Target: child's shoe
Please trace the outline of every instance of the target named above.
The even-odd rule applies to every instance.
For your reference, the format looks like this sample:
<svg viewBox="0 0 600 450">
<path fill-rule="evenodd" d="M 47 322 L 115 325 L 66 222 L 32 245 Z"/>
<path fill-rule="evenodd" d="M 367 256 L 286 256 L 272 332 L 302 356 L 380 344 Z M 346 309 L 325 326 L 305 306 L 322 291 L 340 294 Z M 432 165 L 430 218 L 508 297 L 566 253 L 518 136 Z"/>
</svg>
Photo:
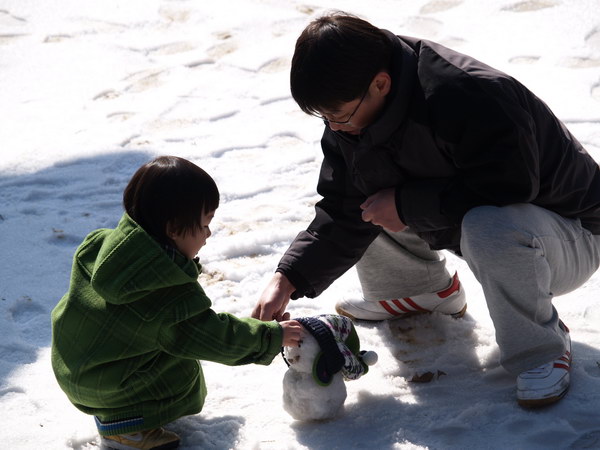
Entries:
<svg viewBox="0 0 600 450">
<path fill-rule="evenodd" d="M 466 296 L 456 273 L 451 280 L 449 287 L 436 293 L 428 293 L 399 299 L 375 301 L 357 300 L 343 300 L 337 303 L 335 307 L 337 313 L 353 319 L 373 321 L 378 321 L 410 316 L 414 314 L 423 313 L 437 312 L 459 318 L 463 316 L 466 310 Z"/>
<path fill-rule="evenodd" d="M 567 341 L 566 349 L 563 355 L 555 360 L 521 373 L 517 379 L 517 400 L 519 405 L 530 408 L 545 406 L 556 402 L 562 398 L 566 393 L 570 384 L 570 368 L 572 359 L 571 348 L 571 343 L 568 328 L 560 321 L 560 325 L 566 335 Z"/>
<path fill-rule="evenodd" d="M 119 450 L 129 450 L 133 449 L 140 450 L 160 450 L 173 449 L 179 447 L 180 439 L 178 435 L 162 428 L 151 429 L 135 433 L 110 436 L 101 436 L 101 443 L 106 447 Z"/>
</svg>

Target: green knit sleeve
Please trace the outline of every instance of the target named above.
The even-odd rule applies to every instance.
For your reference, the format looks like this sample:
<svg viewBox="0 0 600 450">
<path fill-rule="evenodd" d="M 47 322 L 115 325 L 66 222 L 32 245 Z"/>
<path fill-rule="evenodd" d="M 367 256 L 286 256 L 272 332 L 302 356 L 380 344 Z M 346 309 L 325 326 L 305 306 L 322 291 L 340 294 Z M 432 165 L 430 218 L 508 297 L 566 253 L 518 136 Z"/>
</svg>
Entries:
<svg viewBox="0 0 600 450">
<path fill-rule="evenodd" d="M 275 356 L 279 353 L 283 338 L 282 327 L 276 322 L 265 322 L 250 318 L 238 318 L 228 313 L 217 313 L 209 308 L 183 319 L 165 323 L 161 328 L 159 334 L 159 344 L 164 351 L 177 357 L 212 361 L 228 365 L 241 365 L 253 363 L 266 365 L 270 364 Z"/>
</svg>

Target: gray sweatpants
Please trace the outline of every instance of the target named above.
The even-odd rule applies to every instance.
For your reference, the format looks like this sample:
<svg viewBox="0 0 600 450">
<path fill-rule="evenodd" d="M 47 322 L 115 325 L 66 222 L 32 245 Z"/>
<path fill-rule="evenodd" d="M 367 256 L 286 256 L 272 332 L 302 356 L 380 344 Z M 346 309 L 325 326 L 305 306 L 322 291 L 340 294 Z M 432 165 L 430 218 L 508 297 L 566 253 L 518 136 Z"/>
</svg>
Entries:
<svg viewBox="0 0 600 450">
<path fill-rule="evenodd" d="M 579 287 L 598 269 L 600 262 L 600 236 L 592 234 L 580 224 L 579 219 L 568 219 L 543 208 L 528 204 L 516 204 L 504 207 L 482 206 L 469 211 L 463 219 L 461 249 L 464 258 L 482 286 L 488 308 L 496 330 L 496 339 L 500 349 L 500 361 L 504 368 L 515 374 L 536 367 L 561 355 L 565 348 L 565 337 L 558 327 L 558 314 L 552 303 L 553 297 L 567 293 Z M 366 300 L 378 300 L 402 297 L 444 289 L 448 285 L 450 277 L 445 267 L 445 261 L 413 233 L 407 231 L 398 233 L 383 232 L 371 245 L 356 267 Z"/>
<path fill-rule="evenodd" d="M 435 292 L 445 289 L 450 284 L 450 275 L 446 268 L 444 259 L 441 253 L 430 249 L 428 244 L 408 229 L 402 232 L 392 232 L 384 230 L 369 247 L 356 265 L 358 275 L 365 300 L 374 301 L 393 299 L 412 296 L 424 293 Z"/>
</svg>

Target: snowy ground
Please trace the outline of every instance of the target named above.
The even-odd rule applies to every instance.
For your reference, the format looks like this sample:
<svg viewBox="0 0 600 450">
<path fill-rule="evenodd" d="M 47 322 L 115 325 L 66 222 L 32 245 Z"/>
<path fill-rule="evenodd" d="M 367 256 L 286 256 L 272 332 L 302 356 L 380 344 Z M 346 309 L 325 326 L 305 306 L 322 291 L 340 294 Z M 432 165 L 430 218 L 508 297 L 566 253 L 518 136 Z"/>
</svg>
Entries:
<svg viewBox="0 0 600 450">
<path fill-rule="evenodd" d="M 99 446 L 93 421 L 70 405 L 56 384 L 49 364 L 50 312 L 67 287 L 73 250 L 91 229 L 114 226 L 121 215 L 121 191 L 137 167 L 158 154 L 173 154 L 191 159 L 214 176 L 222 192 L 222 204 L 213 223 L 213 237 L 200 255 L 206 271 L 201 279 L 217 310 L 248 316 L 289 241 L 311 220 L 320 158 L 320 122 L 301 113 L 288 93 L 289 62 L 296 37 L 311 19 L 330 9 L 343 8 L 395 33 L 431 38 L 511 73 L 546 101 L 596 159 L 600 161 L 600 5 L 597 0 L 420 0 L 324 1 L 230 0 L 226 1 L 146 0 L 0 0 L 0 331 L 0 447 L 10 449 L 93 449 Z M 181 434 L 183 449 L 322 449 L 345 448 L 394 449 L 506 449 L 600 448 L 600 330 L 600 272 L 576 292 L 554 302 L 572 332 L 574 359 L 571 391 L 559 405 L 540 411 L 526 411 L 516 406 L 514 379 L 498 366 L 494 333 L 479 286 L 463 262 L 449 257 L 449 264 L 458 270 L 469 295 L 469 312 L 462 321 L 436 316 L 358 327 L 364 348 L 376 350 L 381 359 L 365 378 L 349 383 L 345 414 L 327 423 L 295 423 L 282 408 L 281 381 L 287 368 L 280 357 L 270 366 L 227 367 L 205 362 L 209 396 L 203 413 L 174 422 L 170 428 Z M 332 312 L 336 298 L 360 295 L 356 274 L 351 270 L 318 299 L 296 301 L 289 306 L 293 316 Z M 409 382 L 413 375 L 438 370 L 446 374 L 428 383 Z"/>
</svg>

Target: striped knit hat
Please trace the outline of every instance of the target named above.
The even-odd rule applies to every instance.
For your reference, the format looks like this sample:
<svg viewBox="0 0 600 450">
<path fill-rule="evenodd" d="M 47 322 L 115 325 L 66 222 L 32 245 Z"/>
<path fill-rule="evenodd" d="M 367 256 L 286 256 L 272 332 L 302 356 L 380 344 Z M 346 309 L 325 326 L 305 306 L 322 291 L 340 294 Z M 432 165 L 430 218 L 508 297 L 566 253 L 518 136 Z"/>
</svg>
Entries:
<svg viewBox="0 0 600 450">
<path fill-rule="evenodd" d="M 317 316 L 300 318 L 295 319 L 303 325 L 315 338 L 319 344 L 321 351 L 316 357 L 313 366 L 313 377 L 318 384 L 325 386 L 330 384 L 335 373 L 341 371 L 344 379 L 349 380 L 357 379 L 362 375 L 368 372 L 368 366 L 377 363 L 377 354 L 372 351 L 360 351 L 360 340 L 350 319 L 344 316 L 327 314 Z"/>
</svg>

